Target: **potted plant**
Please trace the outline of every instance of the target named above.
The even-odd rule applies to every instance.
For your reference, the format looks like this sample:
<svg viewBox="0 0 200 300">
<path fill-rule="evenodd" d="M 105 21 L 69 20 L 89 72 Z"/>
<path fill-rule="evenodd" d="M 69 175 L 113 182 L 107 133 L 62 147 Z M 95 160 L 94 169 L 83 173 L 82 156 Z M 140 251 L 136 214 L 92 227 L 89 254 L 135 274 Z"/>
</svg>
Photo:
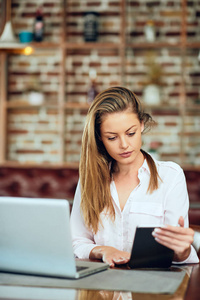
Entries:
<svg viewBox="0 0 200 300">
<path fill-rule="evenodd" d="M 162 84 L 162 72 L 161 67 L 156 61 L 156 59 L 155 54 L 149 53 L 147 56 L 147 79 L 145 85 L 145 87 L 143 93 L 143 98 L 145 103 L 149 105 L 156 105 L 160 104 L 160 88 Z"/>
<path fill-rule="evenodd" d="M 26 96 L 28 100 L 28 102 L 32 105 L 39 105 L 43 104 L 44 100 L 44 95 L 41 91 L 39 82 L 38 81 L 35 77 L 32 77 L 27 85 L 26 92 Z"/>
</svg>

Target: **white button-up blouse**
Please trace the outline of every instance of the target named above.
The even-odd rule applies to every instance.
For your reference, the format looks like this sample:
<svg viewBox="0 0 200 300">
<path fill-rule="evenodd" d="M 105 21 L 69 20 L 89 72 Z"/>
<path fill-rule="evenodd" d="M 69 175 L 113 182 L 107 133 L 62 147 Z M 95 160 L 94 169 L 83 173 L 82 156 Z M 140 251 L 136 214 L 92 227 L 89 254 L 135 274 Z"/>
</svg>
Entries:
<svg viewBox="0 0 200 300">
<path fill-rule="evenodd" d="M 185 227 L 188 227 L 188 216 L 189 202 L 185 178 L 183 171 L 180 166 L 172 162 L 165 162 L 155 161 L 161 181 L 159 188 L 151 194 L 147 193 L 150 175 L 148 164 L 145 160 L 138 172 L 138 177 L 140 181 L 138 185 L 131 193 L 124 207 L 123 211 L 121 211 L 117 191 L 113 180 L 110 186 L 111 194 L 115 211 L 115 218 L 114 222 L 104 210 L 100 215 L 103 226 L 99 225 L 99 231 L 95 234 L 85 226 L 84 220 L 80 210 L 81 194 L 80 187 L 80 183 L 78 183 L 73 204 L 71 216 L 71 227 L 74 253 L 79 258 L 85 259 L 89 258 L 90 251 L 96 246 L 104 245 L 111 246 L 123 251 L 131 252 L 136 226 L 146 225 L 149 226 L 157 226 L 165 224 L 177 225 L 179 217 L 183 215 Z M 190 255 L 183 263 L 196 263 L 199 261 L 195 250 L 193 246 Z"/>
</svg>

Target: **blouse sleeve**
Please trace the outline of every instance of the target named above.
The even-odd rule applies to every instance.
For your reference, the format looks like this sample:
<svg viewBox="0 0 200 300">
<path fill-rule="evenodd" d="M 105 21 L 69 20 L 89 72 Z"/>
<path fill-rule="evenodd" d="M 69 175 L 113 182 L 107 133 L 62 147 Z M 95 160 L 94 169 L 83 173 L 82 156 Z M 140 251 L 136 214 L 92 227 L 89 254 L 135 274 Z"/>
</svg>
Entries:
<svg viewBox="0 0 200 300">
<path fill-rule="evenodd" d="M 92 231 L 89 230 L 85 225 L 83 217 L 81 213 L 80 206 L 81 199 L 81 195 L 80 182 L 78 182 L 73 203 L 72 211 L 71 213 L 70 222 L 72 237 L 72 241 L 74 253 L 76 257 L 83 259 L 88 259 L 91 251 L 95 246 L 97 246 L 94 242 L 94 237 Z"/>
<path fill-rule="evenodd" d="M 189 205 L 189 201 L 186 183 L 185 176 L 183 170 L 180 168 L 178 172 L 177 171 L 176 176 L 172 177 L 171 180 L 170 187 L 168 187 L 168 191 L 166 191 L 165 200 L 165 212 L 164 223 L 166 224 L 177 225 L 180 216 L 184 217 L 184 227 L 189 227 L 188 214 Z M 181 262 L 175 262 L 174 260 L 174 263 L 198 263 L 199 261 L 197 254 L 192 245 L 191 247 L 191 252 L 189 256 L 185 261 Z"/>
</svg>

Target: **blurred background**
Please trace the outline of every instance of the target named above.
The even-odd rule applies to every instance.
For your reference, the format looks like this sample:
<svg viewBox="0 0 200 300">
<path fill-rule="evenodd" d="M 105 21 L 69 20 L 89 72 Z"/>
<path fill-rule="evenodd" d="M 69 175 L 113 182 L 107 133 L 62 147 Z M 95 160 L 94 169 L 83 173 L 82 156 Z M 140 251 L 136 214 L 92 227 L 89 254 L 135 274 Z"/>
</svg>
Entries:
<svg viewBox="0 0 200 300">
<path fill-rule="evenodd" d="M 200 0 L 162 0 L 158 1 L 142 0 L 41 0 L 28 1 L 24 0 L 0 0 L 0 139 L 0 163 L 5 173 L 5 168 L 27 168 L 63 169 L 71 168 L 78 171 L 81 145 L 81 138 L 87 111 L 96 94 L 110 86 L 123 85 L 135 92 L 143 102 L 147 111 L 151 112 L 158 126 L 143 136 L 143 149 L 150 152 L 155 158 L 162 160 L 171 160 L 180 164 L 185 172 L 191 196 L 195 203 L 200 202 L 200 70 Z M 32 173 L 31 178 L 39 176 Z"/>
</svg>

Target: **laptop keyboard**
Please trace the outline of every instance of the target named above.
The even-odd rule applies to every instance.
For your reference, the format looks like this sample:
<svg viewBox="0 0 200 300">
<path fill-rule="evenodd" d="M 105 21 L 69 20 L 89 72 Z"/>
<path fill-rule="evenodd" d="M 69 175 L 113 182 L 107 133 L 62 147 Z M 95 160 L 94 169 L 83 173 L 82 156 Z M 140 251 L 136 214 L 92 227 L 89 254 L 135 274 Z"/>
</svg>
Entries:
<svg viewBox="0 0 200 300">
<path fill-rule="evenodd" d="M 88 267 L 76 266 L 76 271 L 78 272 L 82 271 L 86 269 L 88 269 Z"/>
</svg>

